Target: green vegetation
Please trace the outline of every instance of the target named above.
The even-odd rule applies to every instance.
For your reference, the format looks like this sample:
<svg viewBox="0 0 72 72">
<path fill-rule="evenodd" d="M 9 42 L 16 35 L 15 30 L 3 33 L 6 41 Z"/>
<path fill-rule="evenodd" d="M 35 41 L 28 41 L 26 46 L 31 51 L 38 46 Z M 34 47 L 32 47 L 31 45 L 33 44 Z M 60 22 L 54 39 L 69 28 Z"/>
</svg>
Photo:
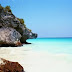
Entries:
<svg viewBox="0 0 72 72">
<path fill-rule="evenodd" d="M 0 10 L 4 9 L 4 13 L 5 12 L 7 11 L 12 13 L 11 8 L 10 10 L 10 6 L 2 7 L 0 3 Z"/>
<path fill-rule="evenodd" d="M 24 25 L 25 29 L 26 28 L 26 24 L 24 24 L 24 20 L 19 18 L 17 18 L 20 22 L 20 23 Z"/>
<path fill-rule="evenodd" d="M 26 24 L 25 26 L 24 21 L 25 20 L 17 18 L 20 22 L 20 23 L 24 25 L 25 29 L 26 28 Z"/>
<path fill-rule="evenodd" d="M 31 31 L 33 30 L 29 29 L 28 28 L 29 32 L 33 32 Z"/>
<path fill-rule="evenodd" d="M 4 9 L 7 11 L 12 13 L 11 8 L 10 10 L 10 6 L 6 6 Z"/>
<path fill-rule="evenodd" d="M 11 8 L 10 10 L 10 6 L 2 7 L 0 3 L 0 10 L 2 10 L 3 8 L 4 12 L 8 12 L 7 11 L 12 13 Z M 25 24 L 24 24 L 24 20 L 19 18 L 16 18 L 21 22 L 19 23 L 23 24 L 25 28 L 27 28 Z M 33 32 L 29 29 L 28 28 L 29 32 Z M 19 30 L 20 32 L 20 29 Z"/>
<path fill-rule="evenodd" d="M 20 22 L 20 23 L 24 25 L 25 29 L 26 28 L 26 24 L 25 26 L 24 21 L 25 20 L 17 18 Z M 30 33 L 31 31 L 32 33 L 32 30 L 28 29 Z"/>
<path fill-rule="evenodd" d="M 24 20 L 22 19 L 16 18 L 21 22 L 19 23 L 24 24 Z"/>
</svg>

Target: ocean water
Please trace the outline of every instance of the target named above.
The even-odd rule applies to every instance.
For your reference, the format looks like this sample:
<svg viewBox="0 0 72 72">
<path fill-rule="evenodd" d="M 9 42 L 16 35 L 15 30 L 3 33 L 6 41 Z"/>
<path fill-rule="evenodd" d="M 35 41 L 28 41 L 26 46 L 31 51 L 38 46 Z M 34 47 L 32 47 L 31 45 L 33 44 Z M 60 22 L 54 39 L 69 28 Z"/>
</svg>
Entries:
<svg viewBox="0 0 72 72">
<path fill-rule="evenodd" d="M 24 45 L 24 47 L 28 48 L 26 47 L 30 48 L 28 47 L 32 48 L 33 51 L 45 51 L 51 53 L 55 53 L 59 54 L 57 53 L 68 54 L 72 54 L 72 38 L 39 38 L 35 39 L 30 39 L 26 41 L 31 43 L 33 44 Z"/>
</svg>

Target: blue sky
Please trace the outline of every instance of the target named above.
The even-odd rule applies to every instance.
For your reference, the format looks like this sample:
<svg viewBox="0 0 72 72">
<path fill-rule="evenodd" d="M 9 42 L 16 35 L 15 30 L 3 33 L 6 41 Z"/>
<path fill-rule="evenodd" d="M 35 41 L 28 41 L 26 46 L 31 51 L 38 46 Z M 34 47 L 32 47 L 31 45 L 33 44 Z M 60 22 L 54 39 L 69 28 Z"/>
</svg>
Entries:
<svg viewBox="0 0 72 72">
<path fill-rule="evenodd" d="M 5 7 L 6 5 L 10 5 L 11 8 L 13 13 L 14 13 L 14 15 L 20 18 L 23 18 L 25 21 L 26 26 L 32 30 L 34 32 L 38 34 L 38 37 L 72 37 L 72 0 L 0 0 L 0 4 Z"/>
</svg>

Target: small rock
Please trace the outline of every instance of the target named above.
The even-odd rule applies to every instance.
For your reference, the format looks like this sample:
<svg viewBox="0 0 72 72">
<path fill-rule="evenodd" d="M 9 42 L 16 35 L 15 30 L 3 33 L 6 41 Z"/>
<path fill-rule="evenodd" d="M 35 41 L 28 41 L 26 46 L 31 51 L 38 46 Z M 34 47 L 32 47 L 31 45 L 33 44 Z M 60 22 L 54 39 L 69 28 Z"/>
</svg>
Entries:
<svg viewBox="0 0 72 72">
<path fill-rule="evenodd" d="M 10 61 L 0 58 L 0 72 L 25 72 L 23 68 L 18 62 L 14 62 Z"/>
</svg>

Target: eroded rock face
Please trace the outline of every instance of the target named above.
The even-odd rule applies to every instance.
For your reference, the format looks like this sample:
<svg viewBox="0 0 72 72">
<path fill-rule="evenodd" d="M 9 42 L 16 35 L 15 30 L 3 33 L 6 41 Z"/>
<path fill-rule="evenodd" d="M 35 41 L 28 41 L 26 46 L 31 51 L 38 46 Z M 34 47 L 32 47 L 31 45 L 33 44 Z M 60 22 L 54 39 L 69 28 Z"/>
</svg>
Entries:
<svg viewBox="0 0 72 72">
<path fill-rule="evenodd" d="M 0 58 L 0 72 L 25 72 L 23 68 L 18 62 L 14 62 L 10 61 Z"/>
<path fill-rule="evenodd" d="M 20 43 L 21 34 L 14 29 L 9 27 L 4 27 L 0 28 L 0 44 L 15 44 L 16 45 L 19 41 Z"/>
<path fill-rule="evenodd" d="M 23 44 L 27 39 L 30 39 L 37 38 L 37 34 L 30 32 L 29 29 L 24 26 L 24 24 L 21 24 L 19 20 L 18 21 L 17 17 L 14 16 L 11 12 L 5 11 L 4 10 L 5 9 L 0 10 L 0 28 L 3 27 L 9 27 L 13 28 L 20 33 L 22 37 L 20 38 L 22 39 L 20 39 Z"/>
</svg>

